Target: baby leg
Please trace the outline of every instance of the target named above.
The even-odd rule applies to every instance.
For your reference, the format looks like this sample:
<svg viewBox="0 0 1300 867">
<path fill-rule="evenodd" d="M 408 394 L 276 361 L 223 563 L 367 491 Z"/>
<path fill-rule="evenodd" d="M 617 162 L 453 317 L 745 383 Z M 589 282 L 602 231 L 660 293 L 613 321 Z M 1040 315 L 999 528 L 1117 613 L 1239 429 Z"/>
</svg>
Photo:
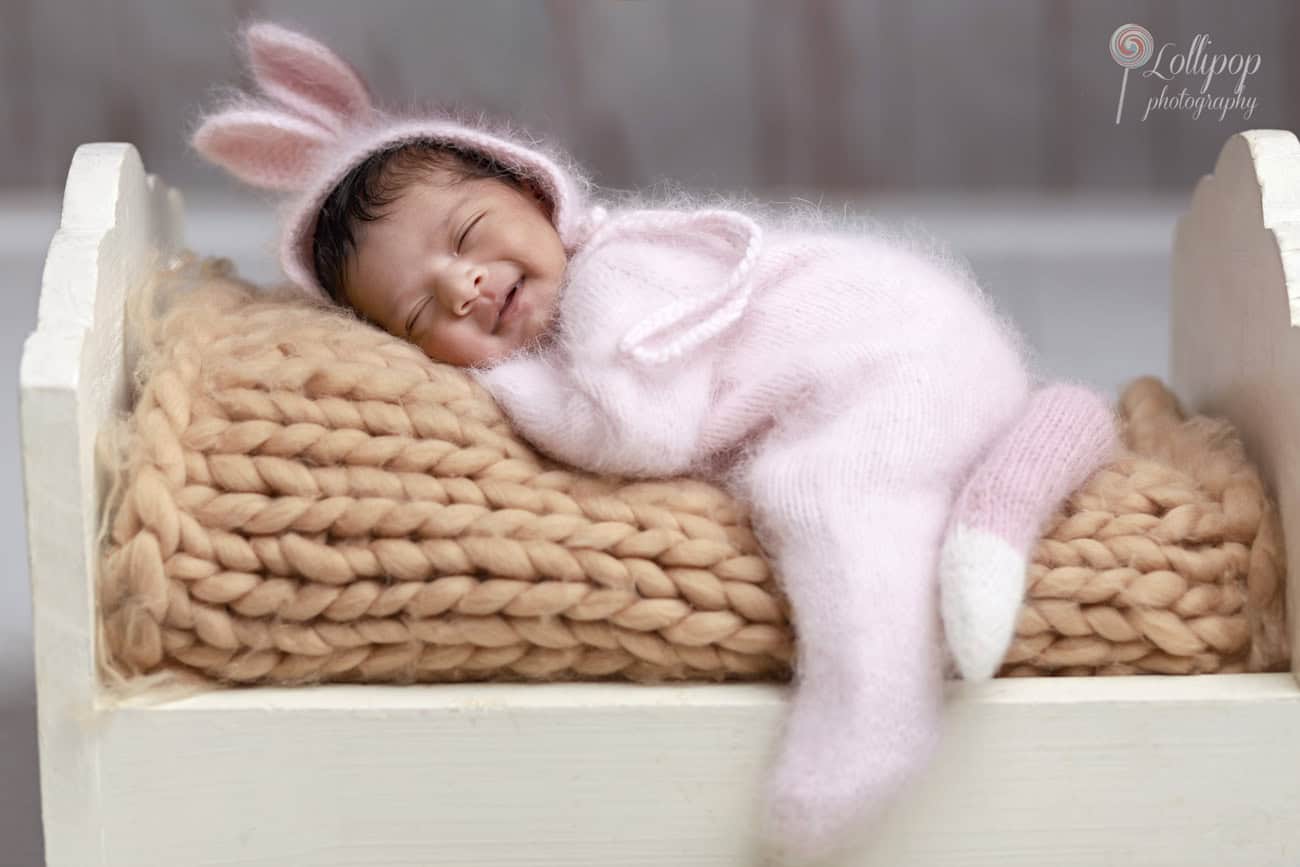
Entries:
<svg viewBox="0 0 1300 867">
<path fill-rule="evenodd" d="M 1118 427 L 1108 399 L 1088 388 L 1064 382 L 1047 384 L 1032 395 L 1024 411 L 981 460 L 955 500 L 940 557 L 941 610 L 946 640 L 964 680 L 980 681 L 995 677 L 1011 644 L 1024 598 L 1029 559 L 1047 520 L 1088 477 L 1113 456 L 1120 443 Z"/>
<path fill-rule="evenodd" d="M 769 554 L 792 605 L 797 654 L 790 708 L 777 758 L 764 791 L 764 835 L 791 854 L 816 858 L 836 848 L 845 830 L 870 818 L 929 760 L 938 742 L 942 692 L 942 645 L 936 585 L 936 556 L 952 497 L 952 427 L 934 418 L 938 401 L 900 393 L 895 401 L 877 392 L 869 401 L 845 407 L 836 417 L 795 430 L 789 423 L 768 433 L 739 478 L 738 494 L 750 501 L 754 526 Z"/>
</svg>

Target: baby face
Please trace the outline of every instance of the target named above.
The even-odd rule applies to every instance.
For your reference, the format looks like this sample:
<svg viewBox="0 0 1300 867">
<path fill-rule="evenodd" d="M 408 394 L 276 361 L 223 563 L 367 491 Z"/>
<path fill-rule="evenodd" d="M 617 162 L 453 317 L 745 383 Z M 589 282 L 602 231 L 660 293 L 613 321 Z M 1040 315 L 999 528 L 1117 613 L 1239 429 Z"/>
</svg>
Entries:
<svg viewBox="0 0 1300 867">
<path fill-rule="evenodd" d="M 464 367 L 492 362 L 542 337 L 553 318 L 568 258 L 539 196 L 497 179 L 476 178 L 452 184 L 443 170 L 435 170 L 428 179 L 411 183 L 378 221 L 360 223 L 356 231 L 356 251 L 347 264 L 345 287 L 349 302 L 367 319 L 419 346 L 431 359 Z"/>
</svg>

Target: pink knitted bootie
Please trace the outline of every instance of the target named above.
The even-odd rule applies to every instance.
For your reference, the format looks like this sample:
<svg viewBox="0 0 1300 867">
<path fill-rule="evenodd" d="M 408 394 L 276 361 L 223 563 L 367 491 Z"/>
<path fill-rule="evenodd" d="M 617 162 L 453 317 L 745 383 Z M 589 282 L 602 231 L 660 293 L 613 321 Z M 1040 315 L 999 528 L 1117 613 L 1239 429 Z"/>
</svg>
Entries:
<svg viewBox="0 0 1300 867">
<path fill-rule="evenodd" d="M 1066 383 L 1051 383 L 1032 394 L 1025 411 L 974 470 L 954 504 L 940 557 L 941 609 L 947 644 L 963 680 L 980 681 L 994 677 L 1011 644 L 1024 595 L 1029 555 L 1045 524 L 1062 502 L 1112 456 L 1119 443 L 1117 417 L 1106 399 L 1087 387 Z"/>
</svg>

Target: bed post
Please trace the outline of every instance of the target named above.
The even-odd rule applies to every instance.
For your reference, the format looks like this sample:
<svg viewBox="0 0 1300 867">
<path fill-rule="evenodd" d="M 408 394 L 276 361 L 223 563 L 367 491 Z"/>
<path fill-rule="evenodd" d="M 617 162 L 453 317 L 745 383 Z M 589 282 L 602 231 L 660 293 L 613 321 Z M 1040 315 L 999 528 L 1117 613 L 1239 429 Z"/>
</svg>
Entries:
<svg viewBox="0 0 1300 867">
<path fill-rule="evenodd" d="M 1300 597 L 1300 143 L 1290 130 L 1255 130 L 1232 135 L 1221 150 L 1213 172 L 1198 181 L 1189 211 L 1179 220 L 1175 235 L 1171 291 L 1171 384 L 1187 411 L 1230 418 L 1277 502 L 1287 550 L 1287 617 L 1294 675 L 1300 678 L 1297 602 Z"/>
<path fill-rule="evenodd" d="M 137 148 L 125 143 L 98 143 L 79 146 L 71 162 L 59 229 L 52 239 L 43 273 L 36 330 L 25 341 L 20 370 L 20 414 L 37 686 L 42 804 L 47 864 L 101 866 L 111 861 L 102 844 L 99 726 L 108 722 L 95 718 L 98 683 L 95 661 L 93 576 L 97 559 L 95 540 L 98 508 L 107 488 L 95 461 L 95 437 L 102 424 L 129 406 L 123 320 L 125 297 L 161 254 L 171 254 L 181 242 L 181 196 L 145 173 Z"/>
</svg>

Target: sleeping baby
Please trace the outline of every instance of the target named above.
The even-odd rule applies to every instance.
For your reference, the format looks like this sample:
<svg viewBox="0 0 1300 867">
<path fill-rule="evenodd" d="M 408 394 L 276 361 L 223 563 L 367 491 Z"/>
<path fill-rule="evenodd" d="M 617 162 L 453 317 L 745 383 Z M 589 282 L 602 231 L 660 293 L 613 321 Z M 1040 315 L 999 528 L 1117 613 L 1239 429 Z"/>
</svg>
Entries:
<svg viewBox="0 0 1300 867">
<path fill-rule="evenodd" d="M 874 818 L 932 758 L 939 739 L 945 673 L 980 681 L 995 675 L 1013 636 L 1031 550 L 1048 518 L 1118 447 L 1117 422 L 1106 398 L 1078 384 L 1032 382 L 1025 342 L 960 265 L 927 247 L 872 228 L 833 222 L 809 209 L 781 211 L 737 198 L 710 207 L 682 193 L 656 205 L 629 195 L 596 203 L 594 187 L 563 153 L 507 126 L 445 112 L 399 117 L 376 107 L 358 73 L 327 48 L 300 33 L 264 22 L 244 29 L 244 45 L 261 94 L 241 96 L 204 117 L 193 138 L 197 151 L 251 184 L 290 193 L 280 256 L 291 282 L 420 347 L 431 359 L 466 368 L 494 397 L 519 434 L 554 459 L 588 471 L 654 478 L 687 475 L 716 482 L 750 507 L 752 524 L 789 599 L 797 642 L 789 710 L 764 788 L 763 835 L 798 858 L 831 852 L 848 828 Z"/>
</svg>

